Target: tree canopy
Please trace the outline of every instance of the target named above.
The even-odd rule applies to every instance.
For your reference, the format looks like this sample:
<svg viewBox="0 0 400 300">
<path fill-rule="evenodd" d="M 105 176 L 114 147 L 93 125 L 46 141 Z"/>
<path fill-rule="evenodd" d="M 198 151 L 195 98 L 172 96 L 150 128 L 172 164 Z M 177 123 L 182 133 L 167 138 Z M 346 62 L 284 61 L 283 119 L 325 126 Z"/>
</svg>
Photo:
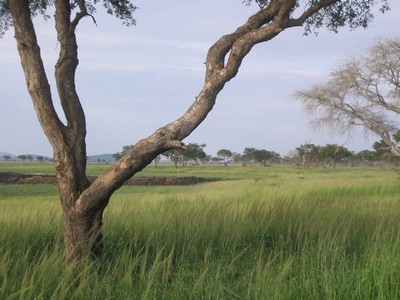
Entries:
<svg viewBox="0 0 400 300">
<path fill-rule="evenodd" d="M 332 163 L 334 170 L 336 167 L 337 162 L 348 157 L 352 155 L 352 154 L 346 147 L 337 145 L 335 144 L 328 144 L 325 146 L 320 148 L 320 154 L 323 159 L 330 159 Z"/>
<path fill-rule="evenodd" d="M 221 158 L 224 161 L 225 165 L 226 165 L 229 160 L 233 155 L 233 154 L 230 150 L 226 149 L 221 149 L 217 152 L 217 156 Z"/>
<path fill-rule="evenodd" d="M 366 28 L 373 19 L 374 17 L 370 9 L 376 4 L 376 0 L 364 0 L 360 1 L 346 0 L 337 1 L 333 0 L 322 0 L 318 1 L 314 0 L 302 1 L 297 0 L 293 6 L 291 12 L 292 16 L 299 13 L 297 9 L 313 8 L 315 12 L 304 20 L 305 34 L 313 33 L 317 33 L 319 29 L 324 27 L 333 32 L 337 33 L 340 27 L 348 26 L 351 30 L 360 27 Z M 257 4 L 262 9 L 263 9 L 275 1 L 263 0 L 242 0 L 246 5 Z M 383 0 L 380 9 L 381 13 L 390 9 L 387 0 Z"/>
<path fill-rule="evenodd" d="M 258 163 L 265 166 L 273 159 L 280 159 L 280 157 L 277 153 L 263 149 L 259 149 L 246 147 L 243 152 L 242 159 L 244 162 L 257 163 Z"/>
</svg>

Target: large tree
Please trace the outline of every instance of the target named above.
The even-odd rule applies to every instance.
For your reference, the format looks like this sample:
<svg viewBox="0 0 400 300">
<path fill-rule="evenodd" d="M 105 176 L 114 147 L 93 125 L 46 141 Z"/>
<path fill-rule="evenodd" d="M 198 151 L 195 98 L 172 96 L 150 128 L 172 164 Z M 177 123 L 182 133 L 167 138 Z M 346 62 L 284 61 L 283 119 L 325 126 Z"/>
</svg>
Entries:
<svg viewBox="0 0 400 300">
<path fill-rule="evenodd" d="M 168 150 L 182 147 L 182 142 L 207 116 L 214 106 L 217 96 L 228 81 L 235 77 L 244 58 L 256 44 L 269 41 L 286 29 L 305 25 L 305 32 L 324 26 L 335 32 L 340 27 L 347 25 L 351 28 L 364 27 L 372 20 L 371 7 L 375 4 L 376 0 L 311 0 L 307 1 L 291 0 L 258 0 L 259 10 L 233 32 L 223 36 L 209 49 L 206 59 L 204 84 L 194 102 L 180 118 L 160 128 L 146 138 L 139 141 L 128 151 L 108 170 L 97 178 L 93 183 L 89 183 L 86 173 L 86 124 L 84 112 L 75 86 L 75 75 L 78 64 L 78 47 L 76 31 L 82 19 L 86 17 L 94 18 L 96 4 L 102 4 L 106 9 L 129 25 L 134 23 L 133 14 L 135 7 L 127 0 L 116 1 L 108 0 L 97 1 L 69 0 L 0 0 L 0 29 L 5 30 L 11 25 L 14 27 L 17 46 L 30 95 L 40 123 L 52 146 L 63 214 L 64 240 L 69 260 L 86 257 L 91 253 L 97 256 L 102 253 L 102 239 L 101 230 L 103 213 L 109 202 L 111 195 L 129 178 L 149 164 L 160 154 Z M 55 27 L 59 44 L 59 57 L 55 67 L 55 78 L 57 90 L 66 122 L 62 121 L 54 108 L 53 99 L 41 56 L 32 17 L 38 14 L 46 15 L 46 11 L 50 5 L 54 5 Z M 388 9 L 387 0 L 381 0 L 383 10 Z M 246 0 L 247 5 L 253 1 Z"/>
<path fill-rule="evenodd" d="M 399 129 L 398 119 L 400 114 L 400 37 L 378 42 L 378 43 L 369 49 L 366 55 L 351 59 L 333 71 L 330 75 L 329 80 L 325 83 L 317 85 L 307 90 L 297 92 L 298 99 L 302 102 L 305 109 L 309 114 L 315 116 L 314 121 L 316 125 L 326 125 L 343 133 L 348 133 L 356 126 L 361 126 L 365 129 L 378 135 L 396 156 L 400 156 L 400 150 L 397 146 L 397 141 L 393 138 Z"/>
</svg>

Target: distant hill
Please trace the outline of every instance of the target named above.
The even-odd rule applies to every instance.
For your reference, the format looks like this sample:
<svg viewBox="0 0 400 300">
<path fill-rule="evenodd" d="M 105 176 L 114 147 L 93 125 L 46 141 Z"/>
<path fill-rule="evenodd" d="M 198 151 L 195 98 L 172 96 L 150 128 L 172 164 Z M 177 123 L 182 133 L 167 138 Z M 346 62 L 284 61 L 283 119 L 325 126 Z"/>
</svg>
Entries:
<svg viewBox="0 0 400 300">
<path fill-rule="evenodd" d="M 111 163 L 115 162 L 115 160 L 112 155 L 113 154 L 103 154 L 99 155 L 94 155 L 88 156 L 88 162 L 104 162 Z M 20 155 L 11 154 L 13 153 L 4 152 L 0 152 L 0 162 L 5 162 L 7 157 L 8 157 L 8 161 L 22 162 L 20 161 L 23 161 L 17 157 Z M 28 157 L 28 156 L 32 157 L 32 160 L 27 159 L 24 161 L 29 162 L 38 162 L 38 157 L 43 157 L 44 161 L 47 162 L 52 160 L 52 158 L 41 155 L 29 154 L 22 154 Z"/>
</svg>

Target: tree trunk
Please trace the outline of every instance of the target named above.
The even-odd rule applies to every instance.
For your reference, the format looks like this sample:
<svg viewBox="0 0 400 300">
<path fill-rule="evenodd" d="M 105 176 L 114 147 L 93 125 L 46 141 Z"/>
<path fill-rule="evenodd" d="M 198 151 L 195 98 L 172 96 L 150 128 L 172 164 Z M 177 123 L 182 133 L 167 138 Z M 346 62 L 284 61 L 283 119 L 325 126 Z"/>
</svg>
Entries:
<svg viewBox="0 0 400 300">
<path fill-rule="evenodd" d="M 60 170 L 57 166 L 65 166 L 66 162 L 61 163 L 60 159 L 55 159 L 58 182 L 59 194 L 63 216 L 63 224 L 64 244 L 66 251 L 67 261 L 71 261 L 87 257 L 91 254 L 96 257 L 101 257 L 103 244 L 101 230 L 103 212 L 106 204 L 81 209 L 77 204 L 77 200 L 81 198 L 81 192 L 89 187 L 89 183 L 86 178 L 82 179 L 72 174 L 77 173 L 72 169 L 68 170 L 64 169 Z M 108 200 L 103 202 L 108 204 Z M 78 162 L 74 161 L 75 165 Z M 72 162 L 70 165 L 74 165 Z"/>
<path fill-rule="evenodd" d="M 63 206 L 63 219 L 64 243 L 67 255 L 67 260 L 71 261 L 92 256 L 96 258 L 101 258 L 103 251 L 103 236 L 101 232 L 103 212 L 104 212 L 104 208 L 96 208 L 91 211 L 80 212 L 73 207 Z"/>
<path fill-rule="evenodd" d="M 303 167 L 304 169 L 308 167 L 308 160 L 307 153 L 308 152 L 304 151 L 303 158 Z"/>
</svg>

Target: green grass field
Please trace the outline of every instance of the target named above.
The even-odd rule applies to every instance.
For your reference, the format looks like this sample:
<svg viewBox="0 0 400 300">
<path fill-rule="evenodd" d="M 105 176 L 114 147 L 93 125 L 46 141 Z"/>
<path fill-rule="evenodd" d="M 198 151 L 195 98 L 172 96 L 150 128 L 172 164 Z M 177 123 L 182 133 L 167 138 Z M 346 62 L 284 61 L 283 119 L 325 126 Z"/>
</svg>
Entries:
<svg viewBox="0 0 400 300">
<path fill-rule="evenodd" d="M 60 208 L 57 197 L 57 187 L 50 185 L 0 185 L 0 299 L 400 299 L 400 187 L 398 174 L 391 169 L 367 168 L 309 169 L 305 170 L 289 167 L 194 166 L 176 169 L 170 166 L 155 168 L 151 166 L 141 172 L 140 176 L 189 176 L 220 177 L 236 179 L 192 186 L 123 187 L 113 195 L 104 219 L 105 255 L 101 261 L 92 261 L 79 266 L 64 265 Z M 0 164 L 0 172 L 43 173 L 52 174 L 51 164 Z M 89 165 L 89 175 L 97 175 L 109 165 Z"/>
</svg>

